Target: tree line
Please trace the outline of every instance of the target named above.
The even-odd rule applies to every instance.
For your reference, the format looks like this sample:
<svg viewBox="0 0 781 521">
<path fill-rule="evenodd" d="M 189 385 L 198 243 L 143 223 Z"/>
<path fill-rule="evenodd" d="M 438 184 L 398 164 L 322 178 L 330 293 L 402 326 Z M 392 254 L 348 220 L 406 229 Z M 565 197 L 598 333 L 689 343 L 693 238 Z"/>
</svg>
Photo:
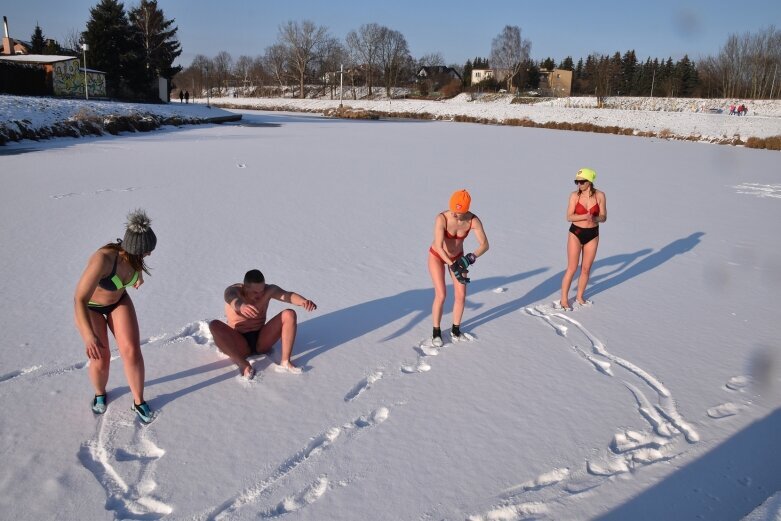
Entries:
<svg viewBox="0 0 781 521">
<path fill-rule="evenodd" d="M 157 78 L 161 77 L 170 80 L 181 70 L 181 66 L 172 65 L 182 52 L 177 36 L 178 28 L 174 25 L 175 21 L 167 19 L 157 0 L 140 0 L 139 4 L 127 11 L 119 0 L 101 0 L 97 5 L 91 8 L 86 30 L 80 33 L 74 31 L 66 37 L 63 44 L 45 37 L 41 27 L 37 24 L 31 37 L 31 53 L 76 56 L 83 58 L 82 44 L 87 44 L 87 68 L 106 72 L 106 92 L 109 97 L 143 100 L 156 100 L 158 92 Z"/>
<path fill-rule="evenodd" d="M 487 90 L 530 91 L 538 88 L 542 70 L 563 69 L 573 71 L 572 95 L 626 96 L 778 98 L 781 87 L 781 33 L 772 26 L 756 34 L 732 35 L 716 56 L 707 57 L 696 63 L 687 55 L 677 60 L 671 57 L 640 60 L 634 50 L 605 55 L 594 53 L 574 61 L 570 55 L 558 63 L 549 57 L 539 61 L 530 59 L 531 42 L 522 37 L 520 27 L 508 25 L 492 40 L 490 56 L 470 59 L 462 66 L 450 64 L 463 78 L 458 90 Z M 236 60 L 224 50 L 212 58 L 199 54 L 188 67 L 178 74 L 175 81 L 183 89 L 191 89 L 194 94 L 205 92 L 208 86 L 214 95 L 223 95 L 228 92 L 241 92 L 245 95 L 278 95 L 289 91 L 299 97 L 332 93 L 341 79 L 355 97 L 355 87 L 363 87 L 370 96 L 380 87 L 390 96 L 393 87 L 404 86 L 425 94 L 431 89 L 415 76 L 422 66 L 445 66 L 440 52 L 429 53 L 417 59 L 411 56 L 406 39 L 400 32 L 376 23 L 365 24 L 349 32 L 343 42 L 330 34 L 327 28 L 308 21 L 298 22 L 290 21 L 280 26 L 276 42 L 257 57 L 242 55 Z M 471 70 L 493 68 L 504 70 L 501 83 L 492 78 L 475 85 L 471 84 Z M 444 87 L 446 80 L 433 88 Z"/>
</svg>

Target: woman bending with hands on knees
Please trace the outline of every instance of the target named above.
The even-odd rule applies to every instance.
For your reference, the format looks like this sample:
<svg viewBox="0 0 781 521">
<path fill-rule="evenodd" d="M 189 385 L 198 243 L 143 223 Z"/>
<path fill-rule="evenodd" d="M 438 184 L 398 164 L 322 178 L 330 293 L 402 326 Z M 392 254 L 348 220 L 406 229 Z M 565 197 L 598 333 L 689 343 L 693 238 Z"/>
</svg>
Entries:
<svg viewBox="0 0 781 521">
<path fill-rule="evenodd" d="M 135 210 L 128 215 L 124 239 L 105 245 L 92 254 L 77 286 L 74 298 L 76 326 L 84 342 L 89 362 L 88 372 L 95 392 L 91 409 L 96 414 L 102 414 L 106 411 L 107 403 L 106 387 L 108 382 L 111 356 L 109 346 L 108 329 L 113 333 L 123 362 L 126 378 L 134 401 L 132 409 L 143 423 L 149 423 L 153 418 L 152 411 L 144 400 L 145 367 L 140 345 L 139 327 L 133 303 L 126 289 L 131 286 L 137 289 L 144 283 L 144 274 L 149 272 L 144 260 L 155 248 L 157 240 L 147 216 L 143 210 Z"/>
<path fill-rule="evenodd" d="M 433 324 L 432 345 L 439 347 L 443 345 L 441 334 L 441 322 L 446 294 L 445 273 L 447 265 L 454 288 L 453 324 L 451 330 L 451 337 L 457 339 L 462 336 L 460 326 L 466 299 L 466 285 L 471 281 L 468 277 L 468 268 L 490 248 L 482 223 L 478 217 L 470 212 L 471 197 L 467 190 L 459 190 L 452 194 L 449 204 L 449 209 L 438 214 L 435 219 L 434 230 L 434 238 L 428 254 L 428 267 L 434 287 L 435 293 L 432 309 L 432 320 Z M 472 253 L 464 254 L 463 243 L 472 229 L 479 244 L 477 249 Z"/>
<path fill-rule="evenodd" d="M 576 191 L 570 193 L 567 210 L 567 220 L 572 223 L 569 229 L 567 244 L 567 254 L 568 264 L 562 281 L 561 294 L 559 305 L 566 310 L 571 310 L 568 297 L 570 287 L 580 262 L 581 267 L 576 297 L 576 302 L 581 305 L 587 304 L 584 294 L 589 278 L 592 265 L 595 259 L 599 242 L 599 223 L 605 222 L 607 218 L 606 199 L 605 193 L 595 188 L 594 183 L 597 174 L 593 169 L 583 168 L 578 171 L 574 181 L 577 187 Z"/>
</svg>

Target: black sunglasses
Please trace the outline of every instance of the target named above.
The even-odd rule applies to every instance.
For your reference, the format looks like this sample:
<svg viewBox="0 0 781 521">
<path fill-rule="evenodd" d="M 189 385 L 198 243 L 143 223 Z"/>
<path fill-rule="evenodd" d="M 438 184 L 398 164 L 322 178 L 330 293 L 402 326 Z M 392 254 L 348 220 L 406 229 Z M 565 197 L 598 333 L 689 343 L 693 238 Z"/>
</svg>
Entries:
<svg viewBox="0 0 781 521">
<path fill-rule="evenodd" d="M 589 182 L 588 180 L 576 179 L 575 178 L 574 183 L 580 185 L 578 184 L 583 184 Z"/>
</svg>

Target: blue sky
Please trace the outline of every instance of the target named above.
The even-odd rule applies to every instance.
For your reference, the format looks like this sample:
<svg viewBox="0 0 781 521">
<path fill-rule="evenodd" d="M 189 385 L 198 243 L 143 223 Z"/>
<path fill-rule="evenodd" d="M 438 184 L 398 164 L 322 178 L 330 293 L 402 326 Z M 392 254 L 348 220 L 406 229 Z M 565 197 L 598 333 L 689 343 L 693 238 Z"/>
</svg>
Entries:
<svg viewBox="0 0 781 521">
<path fill-rule="evenodd" d="M 692 59 L 717 54 L 730 34 L 759 31 L 773 25 L 781 30 L 781 0 L 743 0 L 738 2 L 718 0 L 649 0 L 642 2 L 631 0 L 558 1 L 552 2 L 517 0 L 464 1 L 410 0 L 376 1 L 270 0 L 157 0 L 167 17 L 175 19 L 184 52 L 178 62 L 186 67 L 197 53 L 212 56 L 224 50 L 237 57 L 243 54 L 255 57 L 276 41 L 279 25 L 289 20 L 299 21 L 307 19 L 327 27 L 331 35 L 342 40 L 349 31 L 373 21 L 404 33 L 414 58 L 433 52 L 440 52 L 447 63 L 463 64 L 468 58 L 489 56 L 492 39 L 507 25 L 519 25 L 523 37 L 532 41 L 532 57 L 539 60 L 549 56 L 558 61 L 569 55 L 576 60 L 594 52 L 609 54 L 634 49 L 641 60 L 650 57 L 678 59 L 687 53 Z M 0 14 L 8 17 L 11 36 L 28 41 L 37 21 L 47 36 L 62 41 L 69 32 L 84 30 L 90 10 L 99 0 L 22 0 L 5 2 Z M 126 9 L 137 4 L 137 0 L 124 1 Z"/>
</svg>

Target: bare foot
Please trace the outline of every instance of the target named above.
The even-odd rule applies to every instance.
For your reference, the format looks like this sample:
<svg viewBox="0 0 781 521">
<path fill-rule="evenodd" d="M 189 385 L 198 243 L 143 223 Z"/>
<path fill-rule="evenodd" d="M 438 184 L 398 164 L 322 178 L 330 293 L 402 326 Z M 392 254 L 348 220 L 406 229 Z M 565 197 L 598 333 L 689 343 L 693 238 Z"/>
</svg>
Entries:
<svg viewBox="0 0 781 521">
<path fill-rule="evenodd" d="M 252 366 L 248 364 L 243 370 L 242 372 L 242 376 L 249 380 L 253 379 L 255 375 L 255 371 L 253 367 Z"/>
<path fill-rule="evenodd" d="M 582 298 L 576 298 L 576 302 L 581 306 L 587 306 L 592 304 L 592 301 L 585 299 L 581 297 Z"/>
<path fill-rule="evenodd" d="M 296 374 L 302 374 L 302 369 L 295 366 L 290 361 L 286 361 L 274 366 L 277 372 Z"/>
<path fill-rule="evenodd" d="M 572 309 L 569 304 L 568 301 L 559 301 L 558 303 L 558 307 L 563 310 L 568 311 Z"/>
</svg>

